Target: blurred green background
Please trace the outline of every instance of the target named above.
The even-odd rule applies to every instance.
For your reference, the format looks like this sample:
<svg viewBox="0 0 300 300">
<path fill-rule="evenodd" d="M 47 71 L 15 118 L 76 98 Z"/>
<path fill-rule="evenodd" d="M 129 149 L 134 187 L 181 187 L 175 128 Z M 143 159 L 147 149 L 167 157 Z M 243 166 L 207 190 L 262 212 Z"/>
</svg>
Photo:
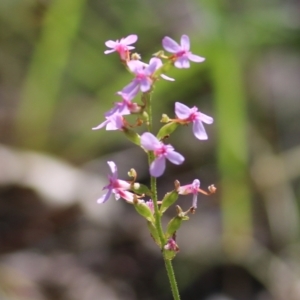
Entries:
<svg viewBox="0 0 300 300">
<path fill-rule="evenodd" d="M 123 179 L 130 168 L 136 168 L 140 182 L 148 183 L 147 159 L 143 152 L 124 138 L 121 132 L 94 131 L 90 129 L 103 121 L 103 115 L 119 98 L 114 94 L 131 81 L 131 75 L 125 71 L 116 54 L 104 55 L 105 41 L 137 34 L 136 50 L 146 62 L 161 48 L 161 40 L 166 35 L 178 41 L 183 33 L 190 36 L 192 52 L 207 58 L 203 64 L 192 63 L 189 70 L 172 69 L 168 75 L 175 78 L 175 82 L 159 81 L 153 97 L 155 129 L 159 129 L 162 112 L 173 117 L 175 101 L 198 107 L 200 111 L 213 117 L 215 123 L 206 126 L 209 141 L 195 140 L 190 126 L 179 128 L 170 138 L 170 143 L 187 158 L 182 166 L 169 165 L 164 176 L 158 180 L 159 198 L 172 189 L 176 178 L 184 185 L 199 177 L 203 189 L 214 183 L 219 192 L 211 197 L 200 196 L 198 210 L 178 233 L 179 254 L 173 262 L 183 300 L 205 299 L 210 300 L 295 300 L 300 300 L 300 222 L 299 218 L 300 172 L 300 1 L 242 1 L 192 0 L 188 1 L 114 0 L 0 0 L 0 295 L 0 299 L 62 300 L 117 299 L 172 299 L 159 251 L 152 242 L 143 220 L 124 202 L 111 200 L 104 205 L 96 205 L 108 172 L 107 160 L 116 161 Z M 181 197 L 178 204 L 187 209 L 192 199 Z M 175 216 L 175 208 L 170 208 L 165 219 Z"/>
</svg>

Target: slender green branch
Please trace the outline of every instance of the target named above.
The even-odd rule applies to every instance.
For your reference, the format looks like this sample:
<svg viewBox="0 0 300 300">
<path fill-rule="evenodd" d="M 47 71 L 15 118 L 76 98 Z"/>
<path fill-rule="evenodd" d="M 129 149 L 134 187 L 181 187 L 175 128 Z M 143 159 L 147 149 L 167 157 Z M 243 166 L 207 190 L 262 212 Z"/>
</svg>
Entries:
<svg viewBox="0 0 300 300">
<path fill-rule="evenodd" d="M 171 287 L 172 293 L 174 300 L 180 300 L 180 297 L 178 288 L 176 280 L 175 275 L 172 264 L 172 261 L 167 259 L 164 257 L 165 264 L 167 272 Z"/>
<path fill-rule="evenodd" d="M 158 234 L 160 240 L 161 248 L 164 260 L 167 273 L 171 287 L 172 293 L 174 300 L 180 300 L 180 296 L 172 264 L 172 261 L 167 258 L 164 253 L 164 246 L 166 243 L 166 239 L 163 232 L 161 218 L 161 214 L 159 211 L 157 193 L 157 183 L 155 177 L 151 176 L 151 188 L 153 205 L 154 205 L 155 224 Z M 146 93 L 148 94 L 143 94 L 143 100 L 146 105 L 147 109 L 148 117 L 148 121 L 147 128 L 149 132 L 153 133 L 152 126 L 152 112 L 151 97 L 151 93 Z M 155 158 L 153 152 L 148 152 L 148 159 L 149 167 Z"/>
</svg>

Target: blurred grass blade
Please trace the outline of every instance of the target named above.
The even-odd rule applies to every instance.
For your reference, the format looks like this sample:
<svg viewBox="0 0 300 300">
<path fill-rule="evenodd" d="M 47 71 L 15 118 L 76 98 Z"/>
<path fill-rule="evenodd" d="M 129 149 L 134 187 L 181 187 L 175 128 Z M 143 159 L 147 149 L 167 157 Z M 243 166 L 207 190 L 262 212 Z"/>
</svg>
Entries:
<svg viewBox="0 0 300 300">
<path fill-rule="evenodd" d="M 37 43 L 23 88 L 21 99 L 16 122 L 16 138 L 23 146 L 38 149 L 45 149 L 48 141 L 49 130 L 49 126 L 53 117 L 64 70 L 68 61 L 70 51 L 74 38 L 77 34 L 80 20 L 83 13 L 86 0 L 53 0 L 46 14 L 39 42 Z"/>
<path fill-rule="evenodd" d="M 218 128 L 218 141 L 217 152 L 219 168 L 221 179 L 222 214 L 223 230 L 224 237 L 229 238 L 230 243 L 230 238 L 239 237 L 250 237 L 252 233 L 252 215 L 250 193 L 247 181 L 247 162 L 248 158 L 247 143 L 247 130 L 246 103 L 241 61 L 238 53 L 223 42 L 219 42 L 213 45 L 211 58 L 212 66 L 213 83 L 215 92 L 216 115 L 215 118 Z"/>
</svg>

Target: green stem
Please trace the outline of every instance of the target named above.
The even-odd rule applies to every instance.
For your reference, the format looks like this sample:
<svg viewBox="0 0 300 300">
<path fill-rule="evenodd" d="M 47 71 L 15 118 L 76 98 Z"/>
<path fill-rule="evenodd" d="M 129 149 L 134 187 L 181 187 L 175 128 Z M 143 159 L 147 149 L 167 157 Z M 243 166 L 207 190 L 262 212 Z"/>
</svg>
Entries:
<svg viewBox="0 0 300 300">
<path fill-rule="evenodd" d="M 166 258 L 164 252 L 164 246 L 166 243 L 166 239 L 163 232 L 161 218 L 161 214 L 159 211 L 157 193 L 157 186 L 156 177 L 151 176 L 150 179 L 151 189 L 152 195 L 152 199 L 154 207 L 155 224 L 158 234 L 160 240 L 161 248 L 165 265 L 171 288 L 174 300 L 180 300 L 179 292 L 171 260 Z M 148 115 L 148 122 L 147 127 L 148 131 L 152 133 L 152 115 L 151 94 L 149 93 L 143 95 L 143 99 L 146 104 Z M 155 158 L 153 152 L 148 152 L 148 159 L 149 167 Z"/>
</svg>

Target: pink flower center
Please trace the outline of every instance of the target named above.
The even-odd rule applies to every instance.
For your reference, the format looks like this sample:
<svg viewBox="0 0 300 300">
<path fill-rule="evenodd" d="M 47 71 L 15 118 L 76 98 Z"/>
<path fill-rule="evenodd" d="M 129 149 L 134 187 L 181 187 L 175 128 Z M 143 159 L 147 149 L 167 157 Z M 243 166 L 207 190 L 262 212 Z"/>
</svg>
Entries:
<svg viewBox="0 0 300 300">
<path fill-rule="evenodd" d="M 154 151 L 154 155 L 157 156 L 162 156 L 166 154 L 167 153 L 167 149 L 166 145 L 162 145 L 162 146 Z"/>
<path fill-rule="evenodd" d="M 178 58 L 183 56 L 186 55 L 187 51 L 186 50 L 182 50 L 178 52 L 177 51 L 176 56 Z"/>
<path fill-rule="evenodd" d="M 137 72 L 136 75 L 136 79 L 141 80 L 145 79 L 146 78 L 148 77 L 143 73 L 141 72 Z"/>
</svg>

